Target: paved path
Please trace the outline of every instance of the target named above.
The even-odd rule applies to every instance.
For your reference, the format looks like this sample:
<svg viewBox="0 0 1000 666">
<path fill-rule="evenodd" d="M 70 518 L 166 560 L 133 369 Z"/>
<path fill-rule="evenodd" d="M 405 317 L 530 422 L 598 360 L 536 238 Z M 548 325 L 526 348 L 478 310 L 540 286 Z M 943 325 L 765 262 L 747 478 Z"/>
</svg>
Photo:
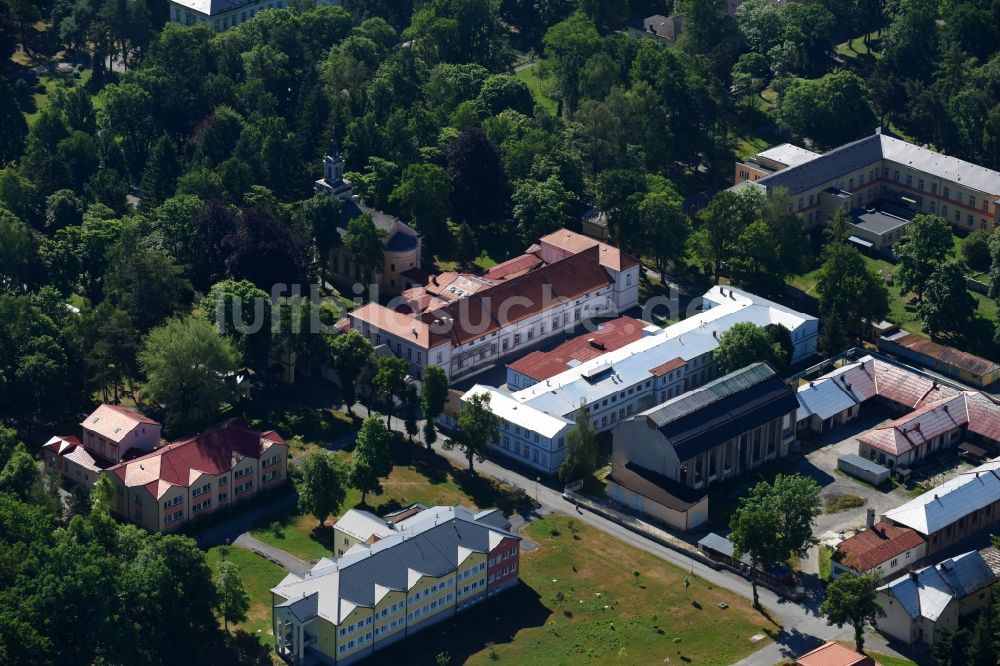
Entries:
<svg viewBox="0 0 1000 666">
<path fill-rule="evenodd" d="M 543 515 L 556 512 L 571 515 L 617 539 L 691 572 L 713 584 L 726 589 L 747 599 L 752 599 L 752 588 L 749 580 L 726 570 L 717 570 L 627 529 L 619 524 L 587 511 L 564 499 L 560 490 L 488 460 L 474 465 L 477 472 L 520 488 L 539 503 L 538 514 Z M 759 597 L 765 610 L 784 627 L 774 642 L 740 662 L 738 666 L 771 666 L 783 658 L 797 656 L 828 640 L 853 641 L 853 628 L 848 625 L 843 628 L 829 625 L 818 613 L 820 599 L 808 597 L 801 604 L 788 600 L 765 588 L 758 588 Z M 881 653 L 893 655 L 899 654 L 888 646 L 881 635 L 868 631 L 866 635 L 866 645 Z M 467 465 L 466 457 L 458 450 L 444 450 L 439 442 L 432 445 L 436 452 L 463 467 Z M 402 426 L 400 419 L 393 419 L 393 429 L 400 430 Z"/>
<path fill-rule="evenodd" d="M 242 535 L 247 534 L 251 528 L 273 514 L 292 509 L 297 504 L 297 493 L 291 492 L 264 503 L 258 505 L 247 511 L 239 513 L 217 524 L 211 526 L 193 536 L 200 547 L 206 548 L 228 542 L 233 543 Z"/>
<path fill-rule="evenodd" d="M 309 570 L 313 564 L 304 561 L 290 554 L 283 550 L 266 543 L 254 537 L 248 533 L 244 533 L 235 538 L 234 545 L 250 550 L 272 561 L 293 573 L 303 573 Z"/>
</svg>

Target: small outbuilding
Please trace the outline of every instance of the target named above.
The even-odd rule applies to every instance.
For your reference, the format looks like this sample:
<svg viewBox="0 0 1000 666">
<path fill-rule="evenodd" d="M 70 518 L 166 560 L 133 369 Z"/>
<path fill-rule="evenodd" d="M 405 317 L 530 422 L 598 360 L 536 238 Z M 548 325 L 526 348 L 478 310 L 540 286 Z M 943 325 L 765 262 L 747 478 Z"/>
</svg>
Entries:
<svg viewBox="0 0 1000 666">
<path fill-rule="evenodd" d="M 854 477 L 872 485 L 876 486 L 888 481 L 891 473 L 891 469 L 855 454 L 845 454 L 838 457 L 838 469 L 848 475 Z"/>
</svg>

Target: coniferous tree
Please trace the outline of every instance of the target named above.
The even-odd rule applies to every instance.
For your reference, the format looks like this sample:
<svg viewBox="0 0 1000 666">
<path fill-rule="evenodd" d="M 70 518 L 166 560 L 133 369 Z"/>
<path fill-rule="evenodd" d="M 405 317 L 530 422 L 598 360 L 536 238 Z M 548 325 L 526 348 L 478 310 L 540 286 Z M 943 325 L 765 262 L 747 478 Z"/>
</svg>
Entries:
<svg viewBox="0 0 1000 666">
<path fill-rule="evenodd" d="M 162 135 L 153 145 L 149 153 L 142 175 L 140 187 L 142 209 L 147 210 L 154 208 L 162 203 L 174 193 L 177 179 L 181 174 L 181 165 L 177 157 L 176 148 L 171 140 L 167 135 Z"/>
</svg>

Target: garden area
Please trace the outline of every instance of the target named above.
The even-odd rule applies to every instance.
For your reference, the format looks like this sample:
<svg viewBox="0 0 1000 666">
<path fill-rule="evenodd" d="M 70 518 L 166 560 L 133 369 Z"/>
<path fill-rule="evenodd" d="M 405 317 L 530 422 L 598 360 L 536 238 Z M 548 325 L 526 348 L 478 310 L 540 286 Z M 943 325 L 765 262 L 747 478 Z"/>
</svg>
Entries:
<svg viewBox="0 0 1000 666">
<path fill-rule="evenodd" d="M 341 513 L 351 507 L 365 510 L 380 515 L 417 503 L 427 506 L 460 504 L 479 509 L 497 507 L 506 515 L 518 512 L 529 512 L 533 507 L 533 501 L 513 487 L 479 475 L 470 475 L 467 470 L 455 467 L 449 460 L 428 451 L 420 445 L 408 443 L 396 438 L 392 446 L 393 469 L 388 478 L 382 481 L 384 492 L 379 496 L 368 495 L 363 504 L 361 492 L 354 488 L 349 488 Z M 281 515 L 273 517 L 253 530 L 254 537 L 307 561 L 313 561 L 332 554 L 333 537 L 332 526 L 337 519 L 329 519 L 321 527 L 315 517 L 293 510 Z M 349 464 L 352 455 L 347 451 L 336 451 L 331 454 L 343 465 Z"/>
<path fill-rule="evenodd" d="M 243 631 L 256 638 L 269 648 L 273 648 L 273 638 L 271 620 L 271 596 L 270 591 L 287 573 L 283 568 L 247 550 L 237 547 L 218 546 L 209 550 L 207 554 L 207 562 L 214 572 L 223 559 L 236 564 L 239 568 L 243 584 L 250 598 L 251 605 L 247 613 L 247 621 L 237 624 L 230 624 L 230 631 L 235 632 Z"/>
<path fill-rule="evenodd" d="M 522 585 L 419 634 L 370 658 L 370 664 L 502 663 L 547 665 L 552 664 L 666 663 L 731 664 L 764 646 L 779 629 L 760 615 L 746 602 L 645 552 L 611 539 L 567 516 L 550 516 L 527 525 L 523 535 L 537 543 L 539 548 L 521 554 Z"/>
</svg>

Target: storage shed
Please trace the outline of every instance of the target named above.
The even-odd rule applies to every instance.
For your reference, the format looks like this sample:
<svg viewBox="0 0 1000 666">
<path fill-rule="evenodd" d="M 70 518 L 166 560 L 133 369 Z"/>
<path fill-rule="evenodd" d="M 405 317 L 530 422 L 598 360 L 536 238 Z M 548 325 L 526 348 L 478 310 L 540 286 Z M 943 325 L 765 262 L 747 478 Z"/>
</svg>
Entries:
<svg viewBox="0 0 1000 666">
<path fill-rule="evenodd" d="M 889 480 L 891 472 L 888 468 L 855 454 L 845 454 L 838 457 L 838 469 L 844 473 L 873 485 L 879 485 Z"/>
</svg>

